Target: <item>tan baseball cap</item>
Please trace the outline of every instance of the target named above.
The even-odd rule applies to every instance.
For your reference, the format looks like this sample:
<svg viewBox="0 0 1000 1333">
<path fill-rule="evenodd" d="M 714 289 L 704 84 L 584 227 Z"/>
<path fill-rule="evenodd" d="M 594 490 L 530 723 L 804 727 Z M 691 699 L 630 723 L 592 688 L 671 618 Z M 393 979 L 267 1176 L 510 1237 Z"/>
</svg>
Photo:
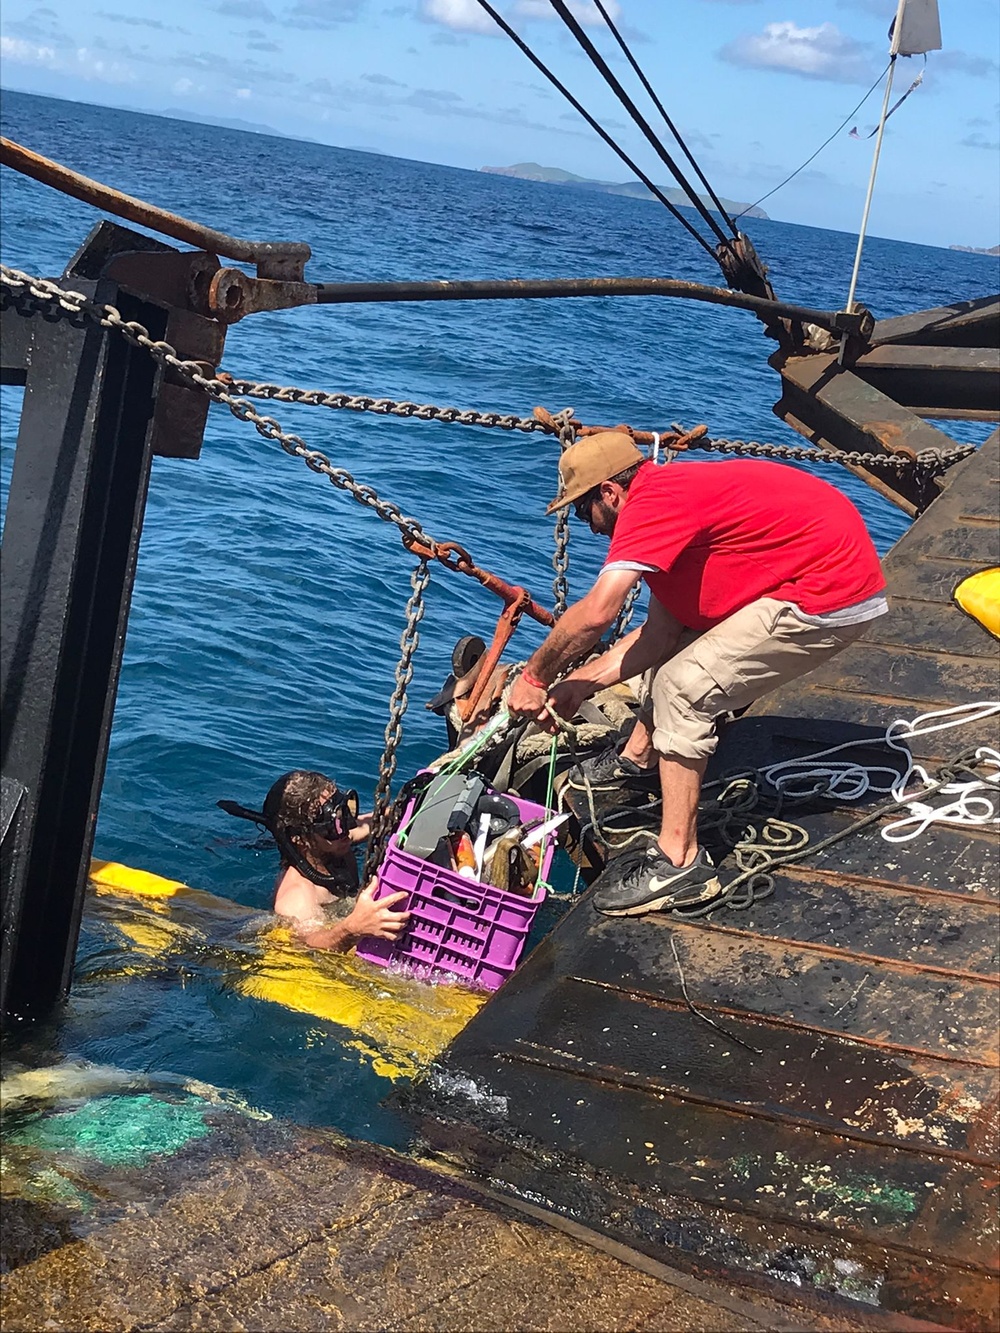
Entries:
<svg viewBox="0 0 1000 1333">
<path fill-rule="evenodd" d="M 565 450 L 560 460 L 559 470 L 564 492 L 547 506 L 547 515 L 572 504 L 601 483 L 611 479 L 624 470 L 645 461 L 645 457 L 628 434 L 620 431 L 603 431 L 582 438 Z"/>
</svg>

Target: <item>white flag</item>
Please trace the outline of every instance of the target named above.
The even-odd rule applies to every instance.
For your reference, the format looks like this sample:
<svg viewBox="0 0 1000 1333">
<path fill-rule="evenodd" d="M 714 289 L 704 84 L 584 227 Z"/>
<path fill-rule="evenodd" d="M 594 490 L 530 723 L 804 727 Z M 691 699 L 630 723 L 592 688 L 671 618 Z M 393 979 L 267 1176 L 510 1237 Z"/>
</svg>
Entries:
<svg viewBox="0 0 1000 1333">
<path fill-rule="evenodd" d="M 940 49 L 942 45 L 939 14 L 937 0 L 902 0 L 890 32 L 891 42 L 890 54 L 907 56 Z"/>
</svg>

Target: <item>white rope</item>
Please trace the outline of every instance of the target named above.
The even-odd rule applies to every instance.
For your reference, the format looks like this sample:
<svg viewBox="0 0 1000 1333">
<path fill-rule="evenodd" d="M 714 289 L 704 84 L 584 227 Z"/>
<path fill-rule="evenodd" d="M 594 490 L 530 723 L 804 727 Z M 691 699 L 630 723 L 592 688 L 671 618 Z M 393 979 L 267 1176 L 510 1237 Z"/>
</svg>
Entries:
<svg viewBox="0 0 1000 1333">
<path fill-rule="evenodd" d="M 950 801 L 935 807 L 919 801 L 921 790 L 934 784 L 926 769 L 914 762 L 906 741 L 957 726 L 980 722 L 1000 713 L 1000 702 L 984 701 L 928 712 L 911 720 L 897 719 L 890 724 L 883 736 L 870 740 L 853 740 L 797 759 L 782 761 L 760 769 L 761 775 L 779 791 L 791 797 L 806 797 L 822 784 L 823 794 L 844 801 L 858 801 L 869 793 L 889 795 L 907 804 L 910 813 L 882 827 L 882 837 L 889 842 L 908 842 L 922 833 L 935 822 L 964 826 L 1000 826 L 1000 751 L 986 746 L 976 749 L 976 759 L 993 770 L 979 779 L 948 783 L 938 791 Z M 863 764 L 855 760 L 833 760 L 824 764 L 815 763 L 843 751 L 883 744 L 905 756 L 904 771 L 892 766 Z M 908 789 L 914 781 L 920 785 L 911 794 Z"/>
<path fill-rule="evenodd" d="M 660 461 L 660 449 L 661 433 L 653 431 L 653 444 L 652 448 L 651 459 L 654 465 L 658 465 Z"/>
</svg>

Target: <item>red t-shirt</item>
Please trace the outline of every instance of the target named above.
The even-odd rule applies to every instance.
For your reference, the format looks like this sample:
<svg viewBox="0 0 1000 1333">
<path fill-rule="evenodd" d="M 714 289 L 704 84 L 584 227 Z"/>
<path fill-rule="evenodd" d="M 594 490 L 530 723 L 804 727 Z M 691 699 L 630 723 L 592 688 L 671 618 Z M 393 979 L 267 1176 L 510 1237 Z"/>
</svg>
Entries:
<svg viewBox="0 0 1000 1333">
<path fill-rule="evenodd" d="M 606 564 L 624 560 L 654 567 L 643 576 L 651 592 L 676 619 L 691 629 L 706 630 L 761 596 L 793 602 L 808 614 L 819 615 L 849 607 L 881 592 L 886 587 L 878 557 L 859 512 L 839 490 L 805 472 L 783 464 L 756 460 L 736 460 L 707 464 L 675 462 L 665 466 L 643 465 L 631 486 L 611 540 Z"/>
</svg>

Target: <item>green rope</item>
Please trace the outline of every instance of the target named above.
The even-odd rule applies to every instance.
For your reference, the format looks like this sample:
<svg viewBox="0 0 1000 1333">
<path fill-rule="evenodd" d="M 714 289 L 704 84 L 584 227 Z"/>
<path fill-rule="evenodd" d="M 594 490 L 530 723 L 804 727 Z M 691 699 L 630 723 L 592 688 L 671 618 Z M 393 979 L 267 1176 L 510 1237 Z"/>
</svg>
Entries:
<svg viewBox="0 0 1000 1333">
<path fill-rule="evenodd" d="M 553 803 L 558 743 L 558 735 L 553 735 L 550 748 L 550 753 L 545 801 L 545 823 L 551 818 L 554 808 Z M 542 870 L 545 854 L 544 840 L 539 849 L 539 865 L 536 880 L 534 896 L 538 896 L 539 889 L 543 884 L 547 892 L 553 892 L 552 885 L 542 879 Z"/>
<path fill-rule="evenodd" d="M 435 780 L 446 778 L 465 767 L 486 744 L 501 730 L 509 724 L 509 715 L 505 709 L 501 709 L 490 722 L 460 750 L 454 758 L 437 772 Z M 397 834 L 397 845 L 402 848 L 405 844 L 406 835 L 417 813 L 416 809 Z"/>
</svg>

